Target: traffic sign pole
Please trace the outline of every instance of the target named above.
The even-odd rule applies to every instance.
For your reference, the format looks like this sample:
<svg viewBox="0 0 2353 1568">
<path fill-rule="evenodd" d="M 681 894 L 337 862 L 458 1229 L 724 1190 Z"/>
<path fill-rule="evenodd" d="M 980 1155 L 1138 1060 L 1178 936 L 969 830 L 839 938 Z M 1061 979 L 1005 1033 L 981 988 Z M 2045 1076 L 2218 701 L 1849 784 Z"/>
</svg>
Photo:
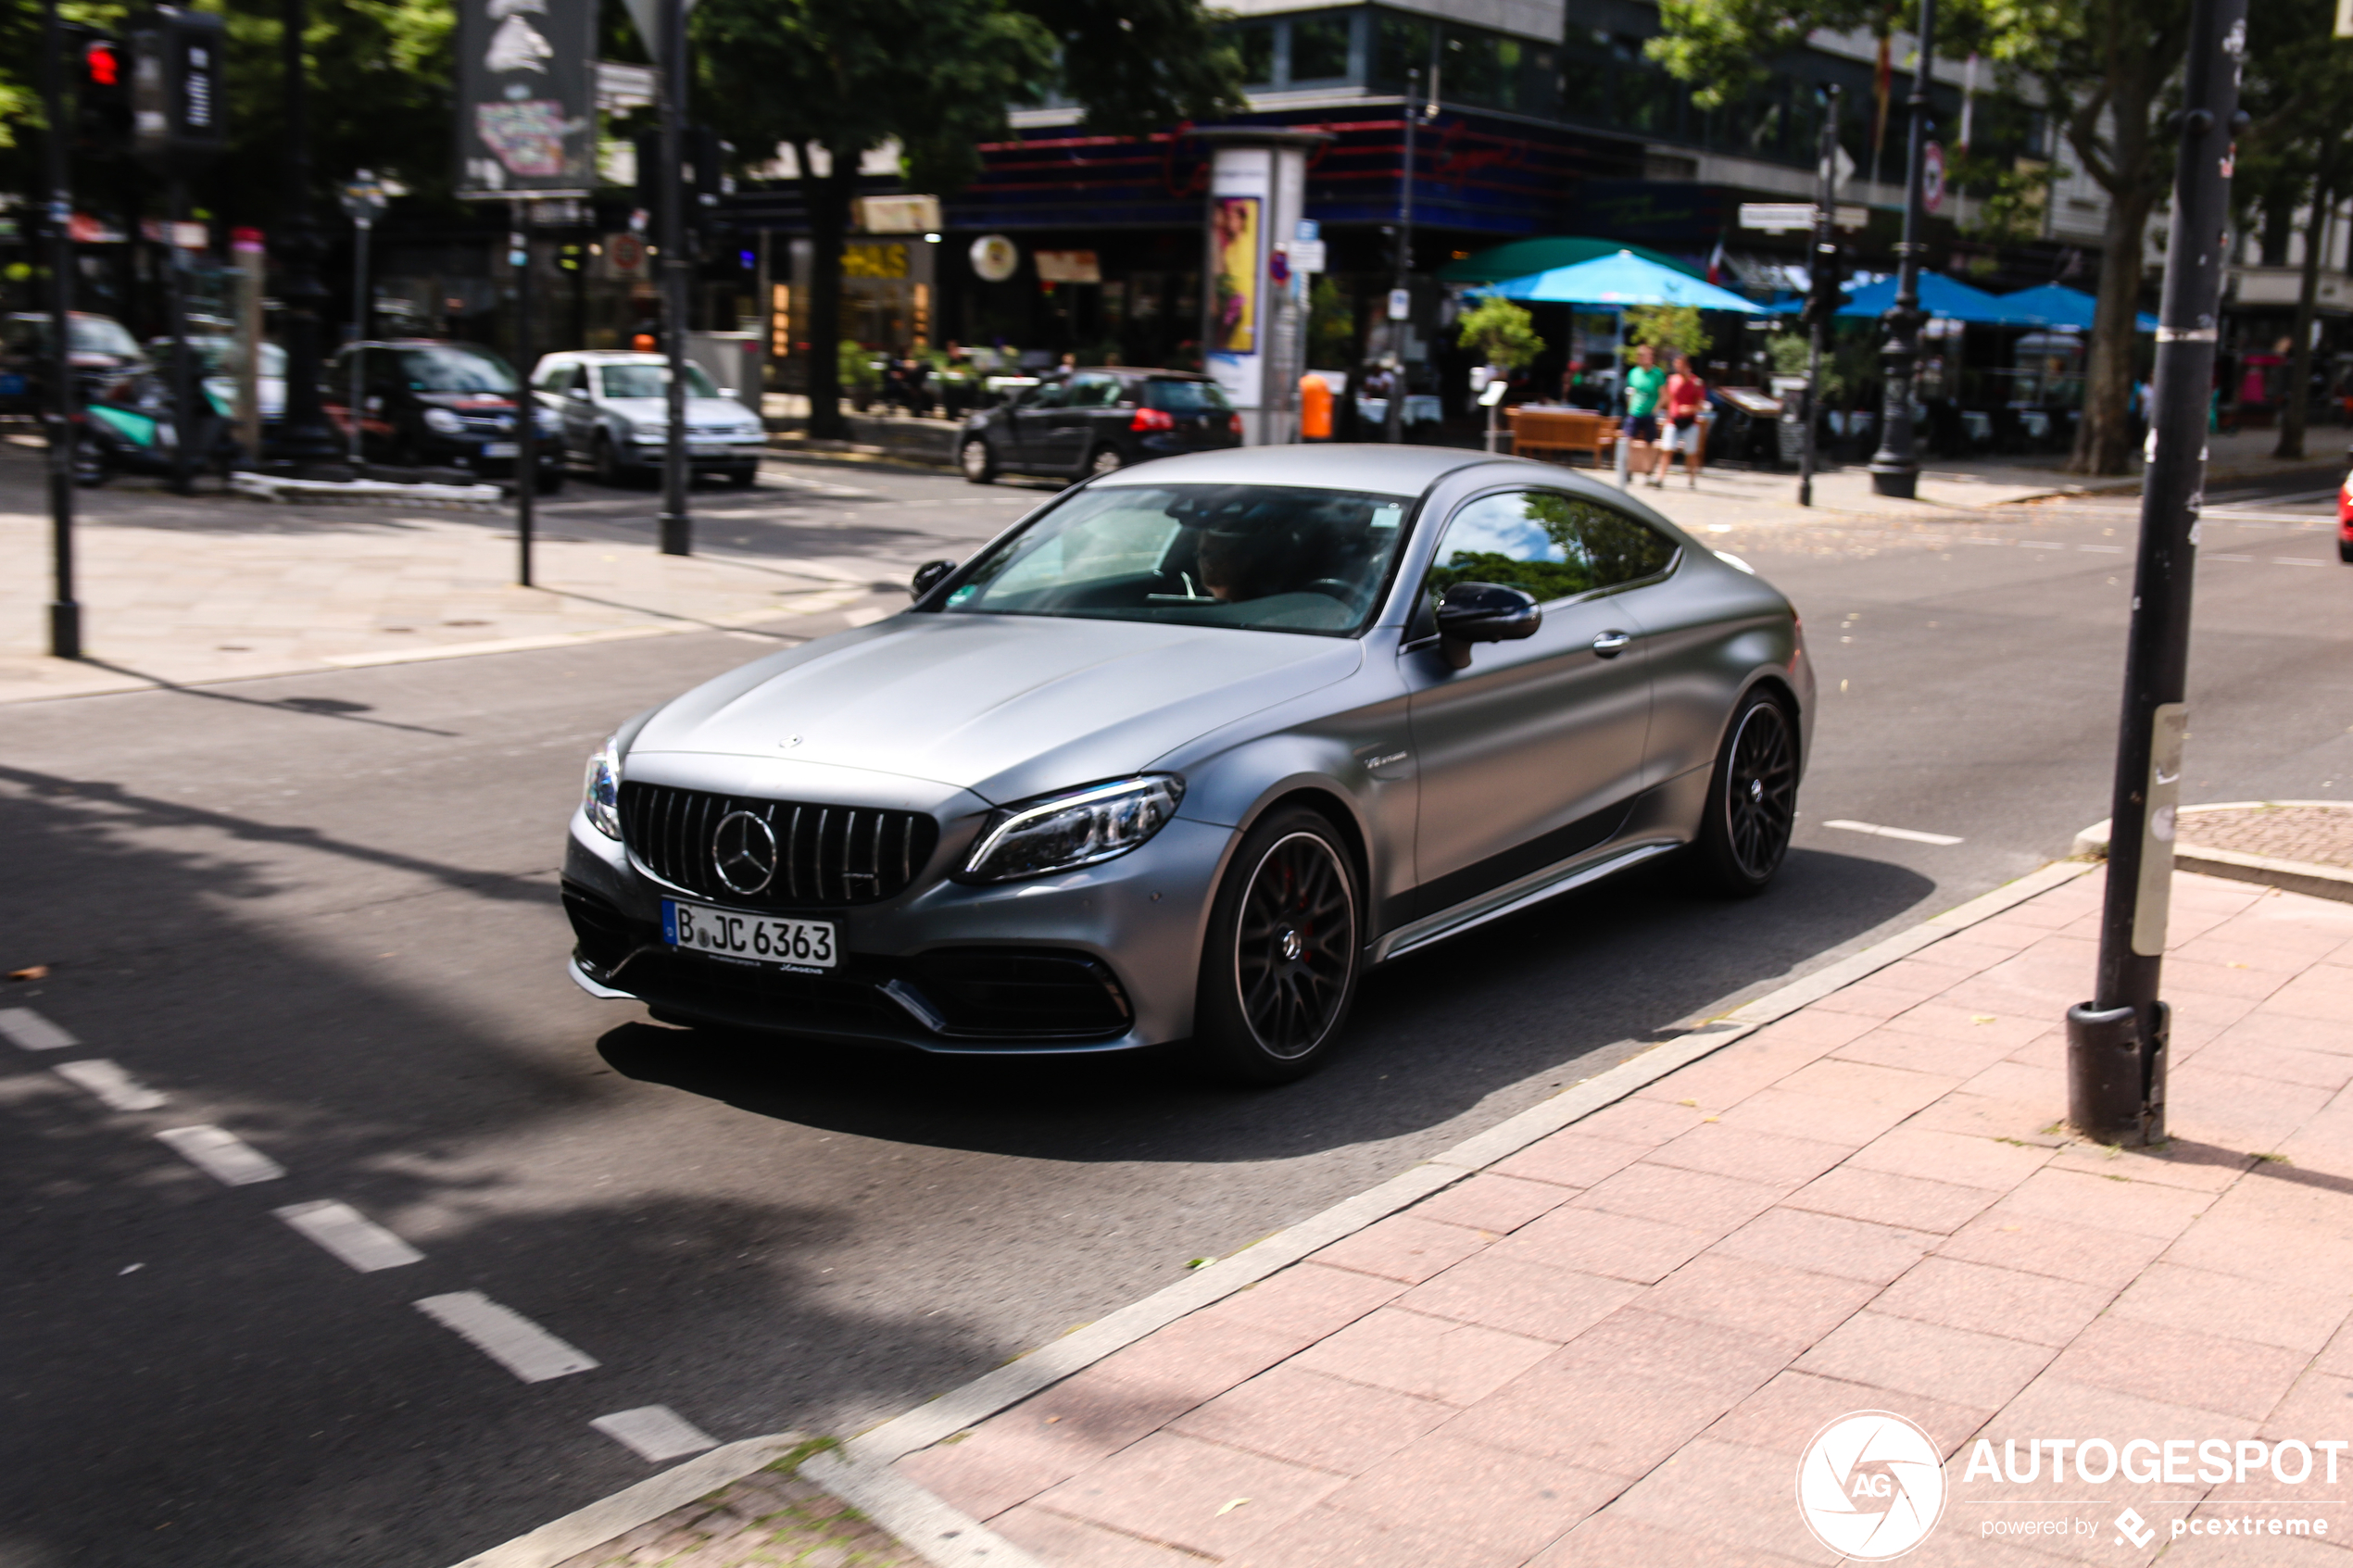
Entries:
<svg viewBox="0 0 2353 1568">
<path fill-rule="evenodd" d="M 1835 255 L 1834 232 L 1839 118 L 1842 91 L 1833 83 L 1824 89 L 1824 113 L 1818 154 L 1820 190 L 1815 224 L 1809 285 Z M 1818 433 L 1820 418 L 1821 361 L 1828 324 L 1819 307 L 1810 313 L 1808 367 L 1797 504 L 1811 507 L 1813 480 L 1818 459 Z M 1811 295 L 1818 300 L 1823 292 L 1816 288 Z"/>
<path fill-rule="evenodd" d="M 44 114 L 47 122 L 44 153 L 50 194 L 48 216 L 51 244 L 51 354 L 49 367 L 54 421 L 48 445 L 48 472 L 52 521 L 54 587 L 49 610 L 49 651 L 54 658 L 82 659 L 80 608 L 75 598 L 73 542 L 76 430 L 69 337 L 74 266 L 67 120 L 64 112 L 63 41 L 56 0 L 44 0 L 43 21 Z"/>
<path fill-rule="evenodd" d="M 2227 230 L 2248 0 L 2193 0 L 2173 201 L 2157 341 L 2151 431 L 2130 621 L 2095 998 L 2068 1011 L 2069 1121 L 2100 1143 L 2145 1146 L 2164 1142 L 2170 1013 L 2159 994 L 2186 711 L 2184 705 L 2195 560 L 2206 465 L 2208 413 L 2226 250 L 2213 240 Z"/>
</svg>

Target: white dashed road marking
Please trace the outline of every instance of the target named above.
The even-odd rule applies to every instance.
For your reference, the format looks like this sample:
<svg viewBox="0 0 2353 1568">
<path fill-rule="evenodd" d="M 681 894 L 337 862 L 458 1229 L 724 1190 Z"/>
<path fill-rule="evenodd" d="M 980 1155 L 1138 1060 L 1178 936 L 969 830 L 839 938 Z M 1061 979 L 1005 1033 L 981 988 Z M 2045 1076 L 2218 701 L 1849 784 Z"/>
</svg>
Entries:
<svg viewBox="0 0 2353 1568">
<path fill-rule="evenodd" d="M 155 1135 L 188 1161 L 223 1184 L 231 1185 L 248 1185 L 282 1178 L 285 1173 L 283 1167 L 226 1131 L 209 1124 L 163 1130 Z"/>
<path fill-rule="evenodd" d="M 30 1008 L 0 1009 L 0 1033 L 20 1048 L 31 1051 L 69 1048 L 79 1044 L 76 1037 Z"/>
<path fill-rule="evenodd" d="M 371 1222 L 347 1205 L 330 1199 L 281 1207 L 273 1211 L 286 1223 L 357 1271 L 369 1273 L 420 1261 L 423 1255 L 394 1233 Z"/>
<path fill-rule="evenodd" d="M 649 1406 L 597 1417 L 589 1424 L 650 1461 L 658 1462 L 716 1447 L 716 1441 L 664 1406 Z"/>
<path fill-rule="evenodd" d="M 1952 846 L 1965 842 L 1961 837 L 1843 820 L 1833 820 L 1824 822 L 1825 827 L 1937 846 Z"/>
<path fill-rule="evenodd" d="M 112 1110 L 137 1111 L 158 1109 L 167 1103 L 166 1097 L 138 1082 L 114 1062 L 101 1058 L 63 1063 L 52 1069 L 60 1077 L 87 1092 Z"/>
<path fill-rule="evenodd" d="M 544 1381 L 597 1368 L 600 1362 L 478 1292 L 466 1291 L 431 1297 L 415 1301 L 414 1306 L 460 1336 L 525 1382 Z"/>
</svg>

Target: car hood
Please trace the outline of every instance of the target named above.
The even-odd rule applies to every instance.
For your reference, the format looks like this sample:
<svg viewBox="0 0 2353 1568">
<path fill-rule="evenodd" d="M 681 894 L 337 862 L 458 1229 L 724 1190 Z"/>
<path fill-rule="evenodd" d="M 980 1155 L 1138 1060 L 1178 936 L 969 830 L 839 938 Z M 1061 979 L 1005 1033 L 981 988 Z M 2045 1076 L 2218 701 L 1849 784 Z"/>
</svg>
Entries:
<svg viewBox="0 0 2353 1568">
<path fill-rule="evenodd" d="M 686 418 L 689 425 L 736 424 L 750 417 L 750 410 L 732 398 L 695 396 L 688 398 Z M 667 419 L 667 400 L 658 397 L 604 398 L 600 406 L 635 424 L 660 424 Z"/>
<path fill-rule="evenodd" d="M 756 661 L 682 696 L 656 712 L 630 746 L 630 756 L 692 752 L 853 769 L 963 787 L 995 804 L 1139 771 L 1177 746 L 1219 727 L 1346 678 L 1362 661 L 1358 641 L 1301 634 L 1048 617 L 910 613 Z"/>
</svg>

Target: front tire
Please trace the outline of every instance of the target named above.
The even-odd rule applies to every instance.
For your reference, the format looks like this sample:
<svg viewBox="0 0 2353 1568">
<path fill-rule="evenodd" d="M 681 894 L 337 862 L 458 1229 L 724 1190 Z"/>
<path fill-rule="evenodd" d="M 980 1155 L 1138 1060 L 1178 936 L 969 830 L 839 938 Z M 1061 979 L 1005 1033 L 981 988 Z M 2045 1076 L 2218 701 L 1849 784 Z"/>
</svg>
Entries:
<svg viewBox="0 0 2353 1568">
<path fill-rule="evenodd" d="M 592 474 L 599 484 L 617 487 L 623 483 L 623 475 L 613 443 L 609 435 L 599 431 L 595 439 L 592 449 Z"/>
<path fill-rule="evenodd" d="M 1702 830 L 1694 849 L 1695 863 L 1705 884 L 1721 895 L 1743 897 L 1756 895 L 1769 884 L 1785 857 L 1794 824 L 1799 759 L 1795 721 L 1783 702 L 1768 692 L 1752 691 L 1736 709 L 1712 773 Z"/>
<path fill-rule="evenodd" d="M 1097 477 L 1115 472 L 1126 466 L 1124 458 L 1116 447 L 1106 446 L 1097 450 L 1089 460 L 1087 470 L 1089 475 Z"/>
<path fill-rule="evenodd" d="M 2353 540 L 2340 539 L 2338 545 L 2340 561 L 2348 564 L 2353 564 Z"/>
<path fill-rule="evenodd" d="M 982 484 L 992 483 L 998 473 L 998 466 L 995 456 L 985 437 L 974 436 L 963 442 L 959 452 L 959 464 L 963 476 L 970 483 Z"/>
<path fill-rule="evenodd" d="M 1225 1082 L 1267 1086 L 1301 1079 L 1322 1063 L 1342 1031 L 1359 978 L 1361 896 L 1352 856 L 1327 818 L 1302 807 L 1275 812 L 1252 829 L 1229 866 L 1212 909 L 1197 993 L 1194 1046 L 1202 1066 Z"/>
</svg>

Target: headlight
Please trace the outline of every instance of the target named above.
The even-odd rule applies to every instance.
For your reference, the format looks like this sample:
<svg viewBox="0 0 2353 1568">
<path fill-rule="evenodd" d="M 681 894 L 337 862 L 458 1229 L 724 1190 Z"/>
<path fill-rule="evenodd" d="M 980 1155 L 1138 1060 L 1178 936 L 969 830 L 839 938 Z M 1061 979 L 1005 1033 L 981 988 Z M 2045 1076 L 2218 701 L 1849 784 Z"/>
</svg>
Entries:
<svg viewBox="0 0 2353 1568">
<path fill-rule="evenodd" d="M 425 409 L 422 416 L 423 421 L 429 429 L 442 433 L 454 435 L 465 433 L 465 424 L 454 412 L 439 408 L 430 408 Z"/>
<path fill-rule="evenodd" d="M 619 842 L 623 836 L 618 811 L 618 796 L 621 781 L 621 763 L 616 736 L 608 737 L 587 761 L 584 783 L 583 809 L 588 820 L 598 832 Z"/>
<path fill-rule="evenodd" d="M 542 433 L 553 433 L 560 431 L 561 420 L 557 411 L 543 406 L 537 408 L 535 415 L 536 429 Z"/>
<path fill-rule="evenodd" d="M 1185 790 L 1182 779 L 1159 775 L 1093 786 L 999 813 L 986 828 L 963 873 L 974 881 L 1000 882 L 1078 868 L 1119 856 L 1145 843 L 1172 818 Z"/>
</svg>

